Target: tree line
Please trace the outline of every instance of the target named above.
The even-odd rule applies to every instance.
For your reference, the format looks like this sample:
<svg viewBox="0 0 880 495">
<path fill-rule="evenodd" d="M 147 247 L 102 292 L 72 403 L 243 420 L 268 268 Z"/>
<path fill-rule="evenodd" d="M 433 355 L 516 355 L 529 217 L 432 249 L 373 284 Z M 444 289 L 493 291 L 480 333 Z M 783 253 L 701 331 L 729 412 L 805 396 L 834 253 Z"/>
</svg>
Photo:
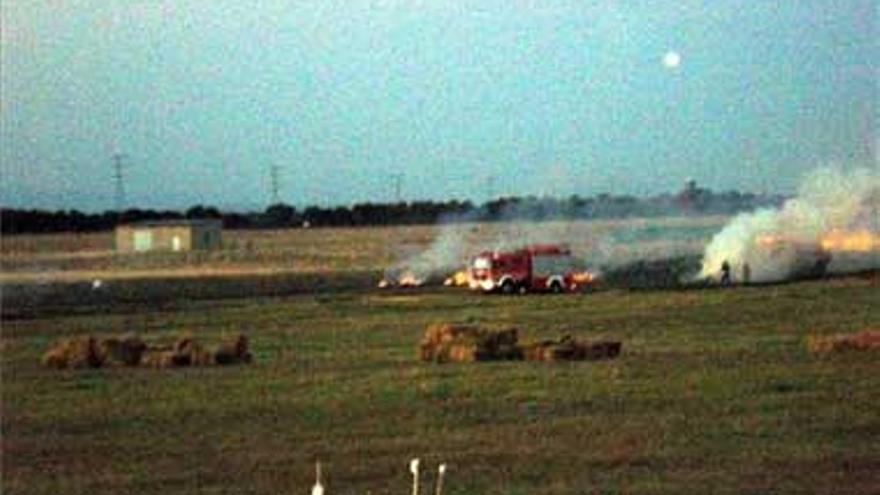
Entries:
<svg viewBox="0 0 880 495">
<path fill-rule="evenodd" d="M 0 208 L 0 230 L 5 234 L 57 232 L 92 232 L 112 230 L 116 225 L 150 221 L 196 219 L 220 219 L 228 229 L 255 229 L 432 224 L 440 222 L 465 222 L 523 220 L 588 219 L 672 216 L 698 214 L 730 214 L 762 207 L 779 205 L 784 198 L 732 191 L 718 194 L 708 190 L 696 188 L 686 190 L 674 195 L 667 194 L 645 198 L 602 194 L 592 197 L 571 196 L 567 198 L 539 197 L 534 196 L 497 198 L 479 205 L 460 200 L 383 203 L 360 203 L 349 206 L 310 206 L 300 209 L 285 203 L 273 204 L 262 211 L 252 212 L 222 211 L 213 206 L 197 205 L 184 211 L 140 209 L 86 213 L 75 210 L 48 211 L 31 209 Z"/>
</svg>

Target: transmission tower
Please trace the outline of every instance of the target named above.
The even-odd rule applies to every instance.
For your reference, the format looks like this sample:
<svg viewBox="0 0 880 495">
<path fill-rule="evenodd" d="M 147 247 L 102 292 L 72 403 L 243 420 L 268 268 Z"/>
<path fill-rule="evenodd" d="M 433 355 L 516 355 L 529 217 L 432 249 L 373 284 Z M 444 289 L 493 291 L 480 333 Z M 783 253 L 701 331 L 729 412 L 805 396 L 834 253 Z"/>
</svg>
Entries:
<svg viewBox="0 0 880 495">
<path fill-rule="evenodd" d="M 394 188 L 394 193 L 397 204 L 402 202 L 402 184 L 403 174 L 399 173 L 395 173 L 397 174 L 393 174 Z"/>
<path fill-rule="evenodd" d="M 121 153 L 116 153 L 112 156 L 113 162 L 113 177 L 115 184 L 115 208 L 118 213 L 122 212 L 125 206 L 125 196 L 124 177 L 123 172 L 125 155 Z"/>
<path fill-rule="evenodd" d="M 488 201 L 494 200 L 496 195 L 496 176 L 490 173 L 485 178 L 485 190 L 488 197 Z"/>
<path fill-rule="evenodd" d="M 277 164 L 272 164 L 270 167 L 270 175 L 272 200 L 272 204 L 280 204 L 279 185 L 279 168 Z"/>
</svg>

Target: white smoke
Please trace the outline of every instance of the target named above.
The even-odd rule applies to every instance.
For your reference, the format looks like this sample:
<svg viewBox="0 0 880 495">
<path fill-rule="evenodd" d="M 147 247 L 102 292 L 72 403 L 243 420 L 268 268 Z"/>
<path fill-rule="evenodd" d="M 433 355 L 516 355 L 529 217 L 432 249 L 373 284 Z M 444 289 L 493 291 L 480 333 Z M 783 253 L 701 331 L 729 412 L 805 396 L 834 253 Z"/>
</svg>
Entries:
<svg viewBox="0 0 880 495">
<path fill-rule="evenodd" d="M 796 197 L 785 202 L 780 209 L 766 209 L 737 216 L 719 233 L 715 236 L 705 250 L 700 278 L 719 278 L 724 261 L 729 264 L 734 281 L 748 277 L 750 281 L 759 282 L 779 281 L 805 274 L 820 268 L 830 259 L 828 270 L 838 272 L 880 267 L 880 257 L 876 249 L 863 252 L 826 252 L 822 247 L 822 238 L 834 232 L 866 232 L 872 237 L 880 234 L 880 170 L 863 168 L 847 172 L 834 168 L 821 168 L 809 174 L 801 185 Z"/>
<path fill-rule="evenodd" d="M 428 280 L 433 278 L 444 277 L 467 266 L 472 257 L 481 252 L 490 251 L 507 251 L 534 244 L 564 244 L 574 249 L 585 243 L 594 244 L 594 239 L 581 228 L 574 230 L 579 222 L 565 221 L 536 222 L 526 221 L 468 222 L 473 218 L 460 217 L 440 226 L 437 237 L 425 250 L 409 256 L 386 272 L 386 278 L 397 279 L 403 274 L 411 274 L 419 280 Z"/>
<path fill-rule="evenodd" d="M 397 280 L 403 274 L 411 274 L 419 280 L 438 280 L 466 267 L 473 256 L 485 251 L 508 251 L 536 244 L 566 245 L 580 262 L 580 268 L 595 272 L 624 265 L 640 260 L 655 260 L 688 255 L 700 255 L 711 233 L 718 230 L 727 218 L 721 217 L 631 219 L 619 220 L 578 220 L 566 219 L 547 221 L 508 220 L 491 222 L 475 222 L 475 216 L 451 218 L 438 227 L 437 237 L 423 250 L 408 254 L 402 253 L 401 260 L 386 272 L 386 279 Z M 700 232 L 696 235 L 682 236 L 682 232 Z M 649 238 L 634 237 L 633 233 L 641 233 Z"/>
<path fill-rule="evenodd" d="M 471 227 L 466 223 L 456 223 L 442 226 L 438 235 L 431 243 L 428 248 L 414 255 L 408 255 L 405 260 L 396 264 L 386 271 L 385 279 L 398 280 L 405 274 L 409 274 L 419 280 L 424 281 L 432 277 L 444 275 L 459 268 L 465 264 L 468 254 L 467 232 Z"/>
</svg>

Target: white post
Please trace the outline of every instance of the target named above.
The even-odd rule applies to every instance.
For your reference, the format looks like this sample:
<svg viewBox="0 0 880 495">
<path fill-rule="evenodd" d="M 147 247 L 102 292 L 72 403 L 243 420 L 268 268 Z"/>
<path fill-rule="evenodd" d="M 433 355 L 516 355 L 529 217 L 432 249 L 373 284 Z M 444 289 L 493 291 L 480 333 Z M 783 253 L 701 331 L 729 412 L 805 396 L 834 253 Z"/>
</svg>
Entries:
<svg viewBox="0 0 880 495">
<path fill-rule="evenodd" d="M 413 476 L 413 486 L 412 495 L 419 495 L 419 458 L 415 458 L 410 461 L 410 471 Z"/>
<path fill-rule="evenodd" d="M 321 482 L 321 466 L 320 461 L 316 461 L 316 482 L 312 488 L 311 495 L 324 495 L 324 488 Z"/>
<path fill-rule="evenodd" d="M 435 494 L 433 495 L 442 495 L 443 479 L 446 469 L 446 463 L 441 463 L 438 467 L 438 476 L 436 485 Z"/>
</svg>

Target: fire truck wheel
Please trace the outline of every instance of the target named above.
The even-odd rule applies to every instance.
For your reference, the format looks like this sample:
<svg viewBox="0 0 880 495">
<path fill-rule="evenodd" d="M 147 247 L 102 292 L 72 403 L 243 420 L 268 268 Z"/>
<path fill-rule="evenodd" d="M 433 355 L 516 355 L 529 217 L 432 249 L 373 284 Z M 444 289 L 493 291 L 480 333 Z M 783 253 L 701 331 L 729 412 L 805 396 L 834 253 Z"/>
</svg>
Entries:
<svg viewBox="0 0 880 495">
<path fill-rule="evenodd" d="M 505 280 L 502 284 L 500 289 L 503 294 L 510 295 L 514 294 L 516 291 L 516 287 L 514 283 L 510 280 Z"/>
<path fill-rule="evenodd" d="M 563 288 L 561 284 L 557 281 L 555 281 L 551 283 L 550 287 L 550 291 L 555 294 L 559 294 L 563 292 Z"/>
</svg>

